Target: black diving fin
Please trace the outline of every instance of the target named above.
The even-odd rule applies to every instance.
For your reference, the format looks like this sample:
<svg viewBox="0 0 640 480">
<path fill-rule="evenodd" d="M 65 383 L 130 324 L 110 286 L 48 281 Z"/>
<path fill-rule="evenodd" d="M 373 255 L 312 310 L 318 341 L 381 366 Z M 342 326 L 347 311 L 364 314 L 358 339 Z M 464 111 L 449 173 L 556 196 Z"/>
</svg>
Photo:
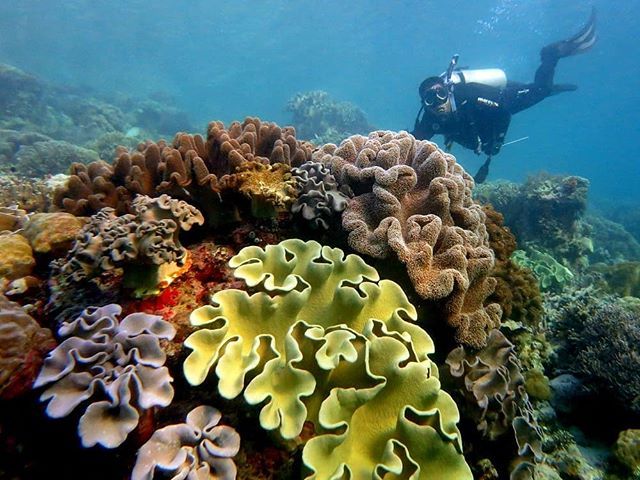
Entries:
<svg viewBox="0 0 640 480">
<path fill-rule="evenodd" d="M 593 7 L 588 21 L 580 31 L 569 39 L 553 43 L 545 47 L 541 51 L 541 55 L 542 59 L 549 58 L 557 59 L 574 55 L 586 52 L 591 49 L 597 40 L 596 27 L 596 15 L 595 8 Z"/>
</svg>

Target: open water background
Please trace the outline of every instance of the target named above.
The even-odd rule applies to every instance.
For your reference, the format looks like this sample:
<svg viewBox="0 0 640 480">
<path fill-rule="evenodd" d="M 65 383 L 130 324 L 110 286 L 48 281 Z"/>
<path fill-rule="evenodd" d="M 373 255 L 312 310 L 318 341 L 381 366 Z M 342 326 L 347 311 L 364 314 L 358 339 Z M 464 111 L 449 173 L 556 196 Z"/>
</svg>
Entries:
<svg viewBox="0 0 640 480">
<path fill-rule="evenodd" d="M 505 147 L 494 161 L 490 178 L 520 180 L 539 170 L 580 175 L 591 179 L 591 197 L 616 202 L 640 201 L 640 44 L 636 40 L 640 23 L 640 0 L 455 0 L 451 1 L 281 0 L 234 2 L 188 0 L 0 0 L 0 62 L 11 64 L 55 84 L 86 86 L 94 90 L 144 95 L 160 91 L 174 96 L 179 104 L 204 131 L 208 120 L 219 119 L 227 122 L 250 115 L 284 124 L 291 120 L 284 107 L 293 94 L 320 88 L 339 100 L 349 100 L 364 110 L 370 122 L 380 129 L 411 129 L 419 104 L 417 88 L 423 78 L 443 71 L 453 53 L 460 53 L 460 65 L 476 68 L 503 67 L 509 78 L 526 82 L 533 78 L 542 45 L 573 35 L 586 22 L 592 4 L 597 7 L 599 43 L 587 54 L 561 60 L 555 76 L 558 83 L 577 83 L 580 90 L 552 97 L 513 118 L 507 141 L 529 136 L 527 141 Z M 452 153 L 473 174 L 483 160 L 457 146 Z"/>
</svg>

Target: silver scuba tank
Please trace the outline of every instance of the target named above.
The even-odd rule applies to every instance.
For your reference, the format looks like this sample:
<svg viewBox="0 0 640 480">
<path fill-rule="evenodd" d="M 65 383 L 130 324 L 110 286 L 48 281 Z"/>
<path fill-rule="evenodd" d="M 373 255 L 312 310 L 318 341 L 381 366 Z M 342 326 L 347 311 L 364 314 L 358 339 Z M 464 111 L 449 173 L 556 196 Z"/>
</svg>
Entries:
<svg viewBox="0 0 640 480">
<path fill-rule="evenodd" d="M 462 83 L 463 84 L 476 83 L 499 88 L 504 88 L 507 83 L 507 78 L 505 73 L 503 70 L 496 68 L 489 68 L 491 69 L 457 70 L 453 71 L 451 75 L 451 81 L 454 85 Z"/>
</svg>

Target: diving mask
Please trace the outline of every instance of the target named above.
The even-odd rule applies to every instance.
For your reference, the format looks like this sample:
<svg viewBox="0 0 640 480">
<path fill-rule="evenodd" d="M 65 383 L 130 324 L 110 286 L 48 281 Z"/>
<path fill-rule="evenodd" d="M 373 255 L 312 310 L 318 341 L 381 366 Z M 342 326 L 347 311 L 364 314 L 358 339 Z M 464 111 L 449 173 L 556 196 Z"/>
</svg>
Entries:
<svg viewBox="0 0 640 480">
<path fill-rule="evenodd" d="M 437 106 L 441 105 L 446 102 L 449 97 L 449 93 L 448 88 L 440 84 L 436 84 L 424 92 L 423 100 L 424 104 L 428 107 Z"/>
</svg>

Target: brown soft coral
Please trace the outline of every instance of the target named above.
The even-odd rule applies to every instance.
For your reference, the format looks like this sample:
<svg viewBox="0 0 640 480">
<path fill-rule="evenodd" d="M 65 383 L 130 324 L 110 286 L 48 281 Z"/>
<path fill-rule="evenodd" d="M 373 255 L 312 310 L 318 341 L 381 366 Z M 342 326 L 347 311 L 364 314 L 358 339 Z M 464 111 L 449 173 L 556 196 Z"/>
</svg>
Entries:
<svg viewBox="0 0 640 480">
<path fill-rule="evenodd" d="M 238 199 L 242 200 L 243 195 L 236 195 L 243 184 L 245 177 L 238 177 L 238 169 L 262 171 L 257 166 L 270 165 L 278 171 L 299 165 L 311 158 L 312 144 L 296 140 L 293 127 L 280 127 L 274 123 L 263 122 L 255 118 L 248 118 L 243 122 L 233 122 L 226 130 L 223 122 L 210 122 L 206 141 L 202 136 L 178 133 L 171 144 L 162 140 L 156 143 L 148 141 L 132 152 L 119 146 L 113 166 L 102 162 L 94 162 L 88 166 L 74 165 L 67 185 L 56 193 L 54 202 L 57 207 L 78 215 L 94 213 L 105 206 L 114 207 L 119 214 L 130 212 L 131 199 L 136 193 L 154 197 L 166 193 L 175 198 L 186 200 L 201 208 L 212 224 L 220 221 L 221 217 L 235 218 Z M 253 190 L 245 188 L 245 193 L 250 196 Z M 227 212 L 216 212 L 226 208 Z"/>
<path fill-rule="evenodd" d="M 472 199 L 473 180 L 456 161 L 454 157 L 441 151 L 433 142 L 415 140 L 409 133 L 377 131 L 366 137 L 358 135 L 348 138 L 339 145 L 328 144 L 314 154 L 314 159 L 328 165 L 339 183 L 350 187 L 354 194 L 342 216 L 343 228 L 349 232 L 348 243 L 356 251 L 378 258 L 385 258 L 394 254 L 404 263 L 416 291 L 422 298 L 435 302 L 451 326 L 455 328 L 457 342 L 478 347 L 485 345 L 487 330 L 499 326 L 501 312 L 498 304 L 482 305 L 493 291 L 496 281 L 488 276 L 494 265 L 494 255 L 489 247 L 484 212 Z"/>
<path fill-rule="evenodd" d="M 491 275 L 496 278 L 497 284 L 494 292 L 488 300 L 498 303 L 502 308 L 505 319 L 510 319 L 534 327 L 538 325 L 543 314 L 542 299 L 538 283 L 534 276 L 528 269 L 520 267 L 510 258 L 517 247 L 515 237 L 508 228 L 504 226 L 503 216 L 489 205 L 484 205 L 483 210 L 486 215 L 486 225 L 489 236 L 489 244 L 495 254 L 495 266 Z"/>
<path fill-rule="evenodd" d="M 446 360 L 448 380 L 456 385 L 467 406 L 466 412 L 476 423 L 478 430 L 486 437 L 493 440 L 513 429 L 518 449 L 519 461 L 510 478 L 523 478 L 516 475 L 530 469 L 530 463 L 540 459 L 542 455 L 542 433 L 535 420 L 532 407 L 525 389 L 525 380 L 521 372 L 521 366 L 517 358 L 514 346 L 498 329 L 489 331 L 487 346 L 476 353 L 462 347 L 458 347 L 449 353 Z"/>
</svg>

